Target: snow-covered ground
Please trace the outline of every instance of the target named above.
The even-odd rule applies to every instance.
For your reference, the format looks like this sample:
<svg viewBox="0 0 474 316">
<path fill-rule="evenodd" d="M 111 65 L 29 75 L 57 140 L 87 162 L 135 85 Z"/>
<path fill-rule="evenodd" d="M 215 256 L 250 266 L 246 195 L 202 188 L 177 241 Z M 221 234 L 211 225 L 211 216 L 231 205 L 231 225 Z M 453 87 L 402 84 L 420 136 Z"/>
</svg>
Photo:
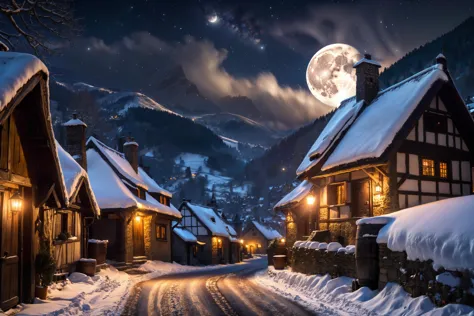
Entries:
<svg viewBox="0 0 474 316">
<path fill-rule="evenodd" d="M 35 304 L 23 304 L 16 309 L 10 311 L 9 314 L 28 315 L 120 315 L 131 292 L 134 285 L 140 282 L 166 275 L 200 270 L 204 271 L 227 267 L 227 265 L 209 266 L 202 267 L 190 266 L 186 266 L 175 263 L 169 263 L 158 261 L 148 261 L 136 269 L 145 274 L 130 275 L 112 267 L 102 270 L 93 277 L 89 277 L 81 273 L 72 273 L 67 280 L 60 283 L 53 284 L 50 288 L 47 300 L 43 300 L 35 299 Z"/>
<path fill-rule="evenodd" d="M 341 277 L 333 279 L 328 275 L 307 275 L 286 270 L 275 270 L 271 265 L 267 270 L 261 271 L 255 276 L 254 281 L 261 285 L 302 305 L 318 314 L 325 315 L 426 315 L 434 316 L 463 315 L 474 316 L 474 309 L 466 305 L 450 304 L 438 309 L 425 295 L 414 299 L 399 285 L 390 282 L 382 291 L 373 291 L 365 287 L 351 293 L 351 278 Z"/>
</svg>

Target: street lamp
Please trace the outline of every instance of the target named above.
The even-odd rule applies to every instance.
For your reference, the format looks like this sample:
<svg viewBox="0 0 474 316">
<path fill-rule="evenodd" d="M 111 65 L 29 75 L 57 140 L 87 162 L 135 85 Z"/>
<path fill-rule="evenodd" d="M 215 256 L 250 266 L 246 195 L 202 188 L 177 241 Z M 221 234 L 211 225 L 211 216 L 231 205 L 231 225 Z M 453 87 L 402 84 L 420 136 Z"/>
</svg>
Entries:
<svg viewBox="0 0 474 316">
<path fill-rule="evenodd" d="M 314 205 L 316 197 L 315 199 L 315 196 L 311 195 L 309 195 L 308 197 L 307 195 L 306 201 L 308 205 Z"/>
<path fill-rule="evenodd" d="M 138 222 L 142 219 L 141 218 L 138 214 L 136 217 L 135 215 L 135 221 Z"/>
<path fill-rule="evenodd" d="M 381 193 L 382 192 L 382 188 L 380 184 L 378 184 L 375 186 L 375 190 L 377 193 Z"/>
<path fill-rule="evenodd" d="M 10 197 L 11 212 L 16 213 L 20 212 L 22 210 L 23 206 L 23 199 L 18 190 Z"/>
<path fill-rule="evenodd" d="M 281 243 L 285 243 L 286 239 L 285 241 L 285 238 L 281 238 L 280 241 Z"/>
</svg>

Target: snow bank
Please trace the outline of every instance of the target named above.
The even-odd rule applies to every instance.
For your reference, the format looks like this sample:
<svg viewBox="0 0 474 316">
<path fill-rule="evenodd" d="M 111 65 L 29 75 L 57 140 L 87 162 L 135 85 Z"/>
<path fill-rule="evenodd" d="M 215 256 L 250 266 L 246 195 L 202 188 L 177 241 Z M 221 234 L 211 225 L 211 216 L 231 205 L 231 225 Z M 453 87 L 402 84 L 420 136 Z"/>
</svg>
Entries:
<svg viewBox="0 0 474 316">
<path fill-rule="evenodd" d="M 342 245 L 340 243 L 336 242 L 332 242 L 328 244 L 327 249 L 328 252 L 333 252 L 338 251 L 341 247 L 342 249 Z"/>
<path fill-rule="evenodd" d="M 272 240 L 278 238 L 282 238 L 281 234 L 277 231 L 276 230 L 266 226 L 257 221 L 252 221 L 252 222 L 259 232 L 268 240 Z"/>
<path fill-rule="evenodd" d="M 303 199 L 310 193 L 313 188 L 313 184 L 310 182 L 306 180 L 304 180 L 290 192 L 279 201 L 274 207 L 274 209 L 282 208 L 291 204 L 295 204 L 300 202 Z"/>
<path fill-rule="evenodd" d="M 393 251 L 407 251 L 408 259 L 413 260 L 418 259 L 422 261 L 432 260 L 435 267 L 443 267 L 449 270 L 455 270 L 474 269 L 474 196 L 470 195 L 442 200 L 417 206 L 379 217 L 362 219 L 357 222 L 358 225 L 375 223 L 386 224 L 380 231 L 377 239 L 377 243 L 386 243 L 389 249 Z"/>
<path fill-rule="evenodd" d="M 307 275 L 286 270 L 276 270 L 270 266 L 266 271 L 259 272 L 254 279 L 257 283 L 304 306 L 316 314 L 321 315 L 401 315 L 429 315 L 433 316 L 466 315 L 474 316 L 474 309 L 468 306 L 455 304 L 446 305 L 442 308 L 437 308 L 425 295 L 414 299 L 398 285 L 393 283 L 388 283 L 382 291 L 373 291 L 364 287 L 351 293 L 352 278 L 342 277 L 333 279 L 328 275 Z"/>
</svg>

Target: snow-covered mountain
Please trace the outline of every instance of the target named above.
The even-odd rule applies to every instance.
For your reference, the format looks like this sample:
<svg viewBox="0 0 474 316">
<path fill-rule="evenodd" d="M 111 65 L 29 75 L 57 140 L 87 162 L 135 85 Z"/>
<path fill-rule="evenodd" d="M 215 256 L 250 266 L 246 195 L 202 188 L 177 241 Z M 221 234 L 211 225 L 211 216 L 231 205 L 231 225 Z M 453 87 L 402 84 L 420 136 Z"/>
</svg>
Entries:
<svg viewBox="0 0 474 316">
<path fill-rule="evenodd" d="M 260 123 L 247 117 L 238 114 L 226 112 L 221 112 L 223 113 L 210 114 L 194 117 L 193 120 L 208 127 L 217 134 L 245 143 L 256 144 L 266 147 L 273 145 L 279 138 L 279 134 Z"/>
</svg>

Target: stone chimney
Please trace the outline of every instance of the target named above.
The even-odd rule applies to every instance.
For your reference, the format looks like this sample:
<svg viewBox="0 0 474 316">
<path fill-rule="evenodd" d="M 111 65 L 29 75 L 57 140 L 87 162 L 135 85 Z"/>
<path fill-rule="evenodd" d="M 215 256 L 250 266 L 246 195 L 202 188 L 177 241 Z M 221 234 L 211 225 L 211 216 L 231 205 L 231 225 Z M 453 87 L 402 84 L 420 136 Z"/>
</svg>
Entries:
<svg viewBox="0 0 474 316">
<path fill-rule="evenodd" d="M 138 153 L 138 143 L 136 142 L 135 141 L 133 137 L 128 137 L 126 142 L 124 143 L 123 144 L 123 151 L 125 155 L 126 158 L 136 173 L 138 173 L 139 160 Z"/>
<path fill-rule="evenodd" d="M 441 65 L 442 69 L 445 71 L 447 71 L 447 60 L 445 56 L 441 53 L 436 57 L 436 63 L 440 65 Z"/>
<path fill-rule="evenodd" d="M 364 57 L 353 66 L 356 70 L 356 100 L 359 101 L 364 100 L 368 105 L 372 102 L 377 95 L 379 91 L 379 69 L 381 66 L 379 63 L 372 59 L 370 54 L 365 54 Z"/>
<path fill-rule="evenodd" d="M 73 113 L 72 119 L 62 125 L 65 127 L 66 133 L 66 150 L 86 171 L 87 169 L 86 143 L 86 137 L 85 133 L 87 126 L 85 123 L 78 118 L 77 114 Z"/>
</svg>

